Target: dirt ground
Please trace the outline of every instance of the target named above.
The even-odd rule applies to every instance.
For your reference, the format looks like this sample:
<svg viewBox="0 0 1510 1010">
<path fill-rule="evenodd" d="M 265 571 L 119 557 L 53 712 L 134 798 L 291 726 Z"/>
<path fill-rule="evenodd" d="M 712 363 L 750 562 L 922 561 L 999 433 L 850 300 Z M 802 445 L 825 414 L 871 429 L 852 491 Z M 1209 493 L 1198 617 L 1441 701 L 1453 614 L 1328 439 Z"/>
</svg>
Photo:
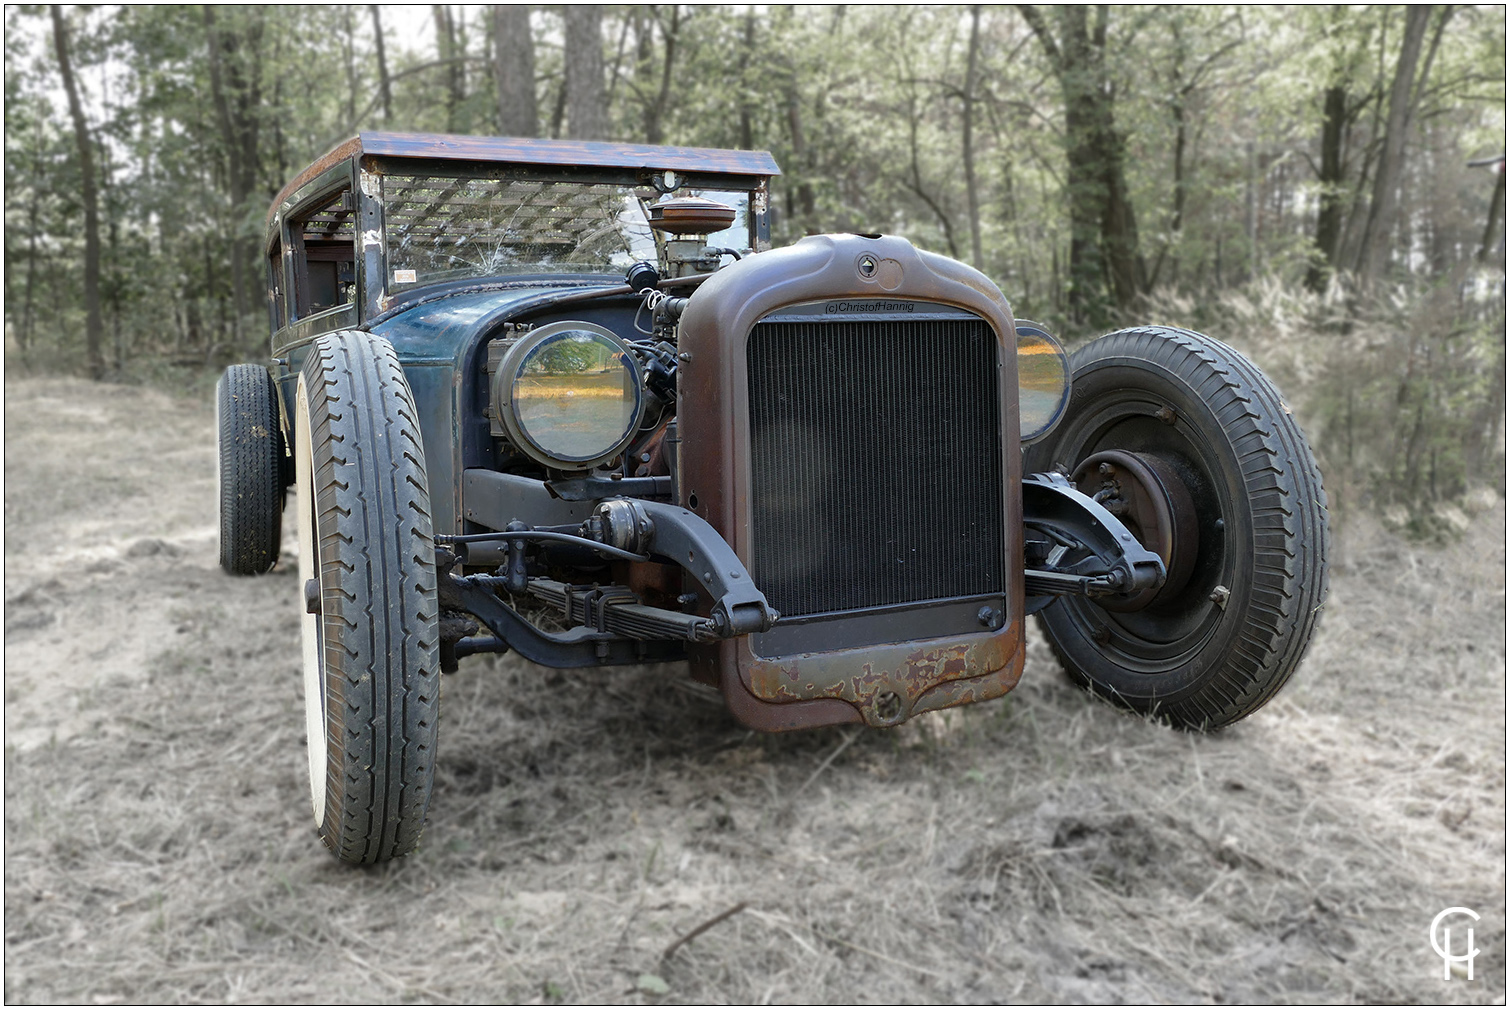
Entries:
<svg viewBox="0 0 1510 1010">
<path fill-rule="evenodd" d="M 5 999 L 11 1003 L 306 1002 L 1501 1002 L 1505 1000 L 1505 551 L 1503 503 L 1485 500 L 1460 541 L 1442 549 L 1402 541 L 1360 516 L 1339 531 L 1342 556 L 1320 635 L 1295 680 L 1263 713 L 1212 737 L 1177 733 L 1100 706 L 1068 685 L 1036 638 L 1021 687 L 1006 699 L 884 731 L 828 730 L 776 737 L 746 732 L 679 666 L 555 673 L 511 657 L 471 659 L 445 683 L 437 787 L 420 852 L 367 872 L 336 863 L 315 839 L 306 790 L 293 541 L 270 576 L 238 580 L 217 570 L 211 401 L 70 380 L 9 378 L 5 387 Z M 1473 979 L 1446 980 L 1427 933 L 1434 914 L 1452 905 L 1478 911 Z"/>
</svg>

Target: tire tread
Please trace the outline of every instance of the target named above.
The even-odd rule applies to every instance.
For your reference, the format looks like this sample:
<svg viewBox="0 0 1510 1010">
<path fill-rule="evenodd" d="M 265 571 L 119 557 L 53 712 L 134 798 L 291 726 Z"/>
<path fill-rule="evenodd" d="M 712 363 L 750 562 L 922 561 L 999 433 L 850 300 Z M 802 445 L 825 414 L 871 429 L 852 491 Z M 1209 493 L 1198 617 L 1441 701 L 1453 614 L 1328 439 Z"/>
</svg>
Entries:
<svg viewBox="0 0 1510 1010">
<path fill-rule="evenodd" d="M 435 745 L 440 673 L 434 623 L 437 610 L 433 539 L 423 454 L 412 398 L 396 355 L 386 340 L 358 331 L 340 331 L 317 340 L 305 366 L 314 441 L 318 553 L 326 643 L 324 662 L 340 675 L 325 678 L 331 701 L 327 706 L 331 751 L 345 755 L 344 762 L 327 762 L 327 810 L 321 838 L 341 859 L 356 863 L 373 863 L 410 853 L 420 840 L 433 781 L 433 768 L 426 757 Z"/>
<path fill-rule="evenodd" d="M 219 562 L 223 570 L 232 575 L 260 575 L 270 570 L 277 563 L 281 545 L 281 521 L 284 502 L 284 441 L 279 421 L 277 392 L 268 370 L 255 364 L 230 365 L 217 383 L 216 399 L 219 482 Z"/>
<path fill-rule="evenodd" d="M 1127 698 L 1076 667 L 1047 614 L 1041 618 L 1056 657 L 1076 681 L 1113 701 L 1187 728 L 1211 729 L 1234 722 L 1259 709 L 1281 689 L 1300 662 L 1314 633 L 1328 591 L 1326 498 L 1318 468 L 1306 442 L 1277 389 L 1253 364 L 1226 344 L 1192 331 L 1165 327 L 1141 327 L 1108 335 L 1077 351 L 1072 362 L 1077 377 L 1086 367 L 1116 364 L 1155 369 L 1163 379 L 1185 384 L 1193 397 L 1207 404 L 1233 450 L 1251 510 L 1253 579 L 1236 637 L 1226 655 L 1197 686 L 1167 698 Z"/>
</svg>

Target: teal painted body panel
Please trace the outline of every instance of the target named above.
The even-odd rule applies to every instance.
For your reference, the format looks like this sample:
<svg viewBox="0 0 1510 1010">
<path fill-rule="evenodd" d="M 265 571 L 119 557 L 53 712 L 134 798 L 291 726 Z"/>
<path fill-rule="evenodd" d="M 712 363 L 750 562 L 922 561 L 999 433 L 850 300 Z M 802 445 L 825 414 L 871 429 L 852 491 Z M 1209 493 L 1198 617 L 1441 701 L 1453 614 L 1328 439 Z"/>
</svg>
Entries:
<svg viewBox="0 0 1510 1010">
<path fill-rule="evenodd" d="M 460 292 L 417 304 L 371 326 L 370 331 L 387 339 L 394 347 L 415 398 L 423 439 L 435 531 L 444 534 L 461 533 L 461 481 L 464 470 L 462 425 L 465 419 L 486 424 L 475 404 L 470 410 L 462 400 L 482 384 L 481 374 L 470 384 L 465 381 L 469 367 L 480 371 L 486 362 L 484 343 L 499 326 L 526 311 L 541 308 L 561 297 L 613 286 L 612 282 L 603 285 L 519 287 L 500 290 Z"/>
<path fill-rule="evenodd" d="M 541 286 L 454 294 L 417 304 L 371 326 L 371 331 L 388 339 L 406 366 L 411 361 L 453 361 L 469 347 L 480 332 L 506 320 L 515 311 L 538 301 L 544 296 L 559 293 L 559 288 Z"/>
<path fill-rule="evenodd" d="M 403 368 L 419 413 L 418 421 L 423 441 L 434 529 L 437 534 L 455 534 L 460 532 L 459 508 L 460 494 L 458 481 L 463 468 L 460 459 L 460 433 L 457 418 L 461 416 L 456 401 L 457 369 L 449 364 L 404 362 Z"/>
</svg>

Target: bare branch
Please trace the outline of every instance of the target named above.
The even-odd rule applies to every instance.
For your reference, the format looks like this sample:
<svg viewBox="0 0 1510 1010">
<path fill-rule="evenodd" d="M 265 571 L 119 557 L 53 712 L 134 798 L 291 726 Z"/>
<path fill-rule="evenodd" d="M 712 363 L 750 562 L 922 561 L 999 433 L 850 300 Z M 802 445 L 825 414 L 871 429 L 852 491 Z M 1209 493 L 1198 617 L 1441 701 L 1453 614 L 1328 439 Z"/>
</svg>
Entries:
<svg viewBox="0 0 1510 1010">
<path fill-rule="evenodd" d="M 1039 39 L 1049 59 L 1057 71 L 1062 68 L 1063 62 L 1061 53 L 1041 14 L 1035 5 L 1020 5 L 1017 8 Z"/>
</svg>

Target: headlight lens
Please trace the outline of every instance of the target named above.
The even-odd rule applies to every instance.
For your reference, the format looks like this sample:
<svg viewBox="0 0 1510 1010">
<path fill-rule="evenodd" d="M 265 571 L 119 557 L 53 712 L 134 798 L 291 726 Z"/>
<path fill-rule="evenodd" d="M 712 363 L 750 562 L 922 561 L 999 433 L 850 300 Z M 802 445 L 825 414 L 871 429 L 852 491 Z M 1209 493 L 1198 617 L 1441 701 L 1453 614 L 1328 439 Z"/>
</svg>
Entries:
<svg viewBox="0 0 1510 1010">
<path fill-rule="evenodd" d="M 625 449 L 637 430 L 645 407 L 640 363 L 626 343 L 610 331 L 591 323 L 571 321 L 548 324 L 520 339 L 505 354 L 494 382 L 494 405 L 515 445 L 539 462 L 561 469 L 586 469 L 611 460 Z"/>
<path fill-rule="evenodd" d="M 1019 321 L 1017 325 L 1017 362 L 1019 387 L 1020 435 L 1023 444 L 1035 441 L 1049 432 L 1059 420 L 1067 406 L 1070 389 L 1070 372 L 1067 356 L 1055 338 L 1037 324 Z"/>
</svg>

